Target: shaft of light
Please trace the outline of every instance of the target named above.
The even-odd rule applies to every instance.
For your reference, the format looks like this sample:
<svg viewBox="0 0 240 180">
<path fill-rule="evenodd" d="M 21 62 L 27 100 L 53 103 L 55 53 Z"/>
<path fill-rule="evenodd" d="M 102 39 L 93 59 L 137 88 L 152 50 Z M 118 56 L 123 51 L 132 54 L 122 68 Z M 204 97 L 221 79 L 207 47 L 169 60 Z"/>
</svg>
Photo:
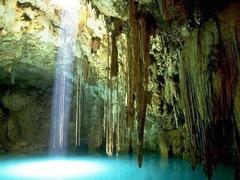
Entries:
<svg viewBox="0 0 240 180">
<path fill-rule="evenodd" d="M 65 153 L 68 145 L 68 127 L 69 123 L 71 102 L 72 90 L 72 79 L 73 62 L 74 58 L 73 51 L 76 41 L 76 36 L 78 28 L 78 21 L 80 12 L 79 11 L 79 5 L 80 1 L 75 0 L 67 1 L 67 2 L 71 4 L 64 6 L 63 7 L 61 23 L 60 46 L 58 52 L 57 60 L 56 65 L 56 73 L 54 89 L 52 109 L 52 122 L 51 126 L 50 149 L 50 153 L 58 153 L 60 154 Z M 62 3 L 65 2 L 65 1 L 61 1 Z"/>
</svg>

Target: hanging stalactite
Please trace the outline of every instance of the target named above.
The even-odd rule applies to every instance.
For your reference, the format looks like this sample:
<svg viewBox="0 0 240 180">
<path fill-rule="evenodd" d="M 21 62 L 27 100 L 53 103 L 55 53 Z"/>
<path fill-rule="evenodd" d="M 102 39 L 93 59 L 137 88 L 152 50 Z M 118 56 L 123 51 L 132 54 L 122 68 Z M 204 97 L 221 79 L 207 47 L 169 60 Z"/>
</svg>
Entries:
<svg viewBox="0 0 240 180">
<path fill-rule="evenodd" d="M 134 125 L 134 114 L 135 116 L 134 107 L 134 101 L 133 78 L 133 54 L 132 52 L 133 48 L 131 46 L 131 39 L 130 34 L 128 31 L 127 38 L 127 47 L 128 51 L 127 56 L 128 61 L 127 62 L 127 69 L 128 67 L 127 74 L 127 78 L 126 82 L 127 86 L 127 124 L 128 128 L 132 129 Z"/>
<path fill-rule="evenodd" d="M 113 152 L 113 145 L 112 136 L 113 138 L 112 129 L 112 104 L 111 99 L 112 101 L 111 95 L 112 93 L 111 88 L 112 90 L 111 75 L 111 70 L 110 66 L 111 66 L 110 60 L 111 52 L 112 51 L 110 47 L 111 47 L 110 45 L 111 43 L 109 35 L 110 34 L 110 30 L 108 28 L 108 56 L 107 63 L 108 61 L 107 70 L 107 85 L 108 83 L 107 90 L 107 104 L 106 108 L 109 110 L 107 110 L 106 119 L 106 153 L 111 156 Z"/>
<path fill-rule="evenodd" d="M 182 97 L 182 103 L 189 132 L 191 144 L 192 156 L 194 166 L 198 163 L 203 163 L 205 173 L 211 178 L 218 162 L 226 157 L 234 159 L 235 163 L 235 178 L 239 180 L 239 131 L 237 127 L 237 119 L 233 114 L 238 114 L 234 111 L 236 105 L 233 100 L 237 98 L 239 75 L 239 38 L 235 35 L 239 33 L 239 22 L 236 10 L 239 5 L 234 4 L 225 9 L 214 18 L 210 19 L 192 33 L 192 35 L 186 43 L 184 49 L 180 69 L 180 86 Z M 233 156 L 231 145 L 234 141 L 234 154 Z"/>
<path fill-rule="evenodd" d="M 121 129 L 124 129 L 121 122 L 125 121 L 120 116 L 121 107 L 123 106 L 124 102 L 124 96 L 119 96 L 126 93 L 118 88 L 124 86 L 125 81 L 120 81 L 124 79 L 125 69 L 119 66 L 119 64 L 124 64 L 124 55 L 125 51 L 123 52 L 121 48 L 119 49 L 120 42 L 124 41 L 125 38 L 121 39 L 123 27 L 123 22 L 119 19 L 115 18 L 111 18 L 106 20 L 108 25 L 108 39 L 107 37 L 108 45 L 108 61 L 107 59 L 108 66 L 107 78 L 106 97 L 108 102 L 105 108 L 107 113 L 105 113 L 105 117 L 106 141 L 107 142 L 106 147 L 106 151 L 108 155 L 114 155 L 114 154 L 118 155 L 120 149 L 124 147 L 121 143 L 121 133 L 122 135 Z M 119 53 L 121 53 L 121 58 L 119 54 Z"/>
<path fill-rule="evenodd" d="M 75 119 L 75 146 L 77 147 L 81 146 L 80 145 L 81 136 L 80 138 L 81 131 L 81 105 L 82 107 L 81 101 L 82 97 L 81 88 L 81 81 L 80 68 L 81 68 L 80 64 L 80 60 L 78 58 L 77 63 L 77 75 L 76 80 L 77 78 L 76 82 L 77 86 L 76 84 L 76 102 Z"/>
<path fill-rule="evenodd" d="M 132 79 L 133 91 L 135 99 L 136 107 L 136 115 L 138 135 L 138 143 L 137 147 L 138 157 L 138 162 L 140 168 L 142 166 L 143 156 L 144 132 L 144 130 L 146 115 L 148 99 L 148 85 L 150 58 L 150 38 L 153 33 L 154 25 L 154 21 L 150 14 L 141 12 L 138 12 L 137 7 L 138 9 L 138 4 L 133 0 L 129 0 L 129 8 L 131 33 L 132 53 L 133 61 L 130 57 L 130 64 L 132 60 Z M 131 99 L 128 101 L 131 102 Z M 131 98 L 131 94 L 129 97 Z"/>
</svg>

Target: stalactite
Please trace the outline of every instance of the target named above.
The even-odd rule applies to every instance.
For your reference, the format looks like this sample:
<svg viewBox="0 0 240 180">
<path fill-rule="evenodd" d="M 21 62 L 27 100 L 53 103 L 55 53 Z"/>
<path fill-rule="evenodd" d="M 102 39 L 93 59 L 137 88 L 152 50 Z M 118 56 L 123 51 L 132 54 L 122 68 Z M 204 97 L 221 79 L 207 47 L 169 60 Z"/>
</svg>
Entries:
<svg viewBox="0 0 240 180">
<path fill-rule="evenodd" d="M 124 120 L 121 115 L 124 111 L 124 107 L 122 108 L 124 104 L 124 98 L 125 92 L 122 91 L 122 87 L 124 86 L 123 74 L 126 73 L 121 66 L 125 63 L 123 59 L 126 50 L 123 51 L 120 46 L 121 42 L 124 41 L 124 36 L 122 40 L 123 28 L 123 23 L 120 19 L 114 18 L 106 18 L 108 35 L 107 40 L 108 48 L 107 73 L 106 77 L 107 81 L 106 92 L 106 100 L 107 102 L 105 107 L 106 111 L 104 112 L 105 116 L 106 151 L 108 155 L 118 155 L 120 151 L 124 146 L 122 144 L 123 140 L 121 135 L 124 130 L 125 126 L 121 125 Z M 127 49 L 126 44 L 124 44 L 124 48 Z"/>
<path fill-rule="evenodd" d="M 128 128 L 133 128 L 134 124 L 134 114 L 135 116 L 134 107 L 134 101 L 133 78 L 133 59 L 132 55 L 133 55 L 132 51 L 131 42 L 130 33 L 128 33 L 127 36 L 127 50 L 128 48 L 127 59 L 128 59 L 127 64 L 128 71 L 127 72 L 127 83 L 126 81 L 127 87 L 127 124 Z"/>
<path fill-rule="evenodd" d="M 84 80 L 86 80 L 88 77 L 88 68 L 89 68 L 88 63 L 88 59 L 85 57 L 84 57 L 80 59 L 77 59 L 76 78 L 76 100 L 75 119 L 75 146 L 78 147 L 81 145 L 81 125 L 84 120 L 84 112 L 86 112 L 82 109 L 85 107 L 84 104 L 85 98 L 84 87 L 85 89 Z M 87 66 L 87 70 L 86 68 Z"/>
<path fill-rule="evenodd" d="M 150 57 L 149 53 L 150 49 L 150 37 L 154 28 L 154 22 L 152 17 L 147 13 L 141 13 L 137 11 L 138 5 L 134 0 L 130 0 L 129 3 L 130 13 L 129 11 L 130 16 L 131 36 L 132 46 L 133 60 L 132 69 L 133 67 L 132 80 L 133 88 L 135 97 L 136 107 L 136 112 L 138 135 L 138 145 L 137 149 L 138 153 L 138 162 L 140 168 L 142 166 L 143 156 L 144 132 L 146 114 L 148 99 L 148 85 L 149 71 Z"/>
<path fill-rule="evenodd" d="M 107 85 L 108 83 L 107 90 L 107 107 L 106 124 L 106 153 L 111 156 L 113 155 L 113 135 L 114 131 L 113 128 L 114 123 L 111 121 L 113 120 L 112 115 L 112 83 L 111 66 L 111 62 L 113 59 L 109 57 L 112 57 L 112 46 L 109 45 L 112 44 L 112 41 L 110 41 L 110 36 L 109 38 L 110 30 L 108 27 L 108 58 L 107 78 Z M 117 60 L 116 58 L 115 60 Z"/>
<path fill-rule="evenodd" d="M 123 149 L 126 153 L 128 147 L 126 143 L 128 142 L 128 139 L 126 139 L 126 134 L 128 129 L 127 120 L 127 96 L 128 92 L 127 88 L 128 84 L 128 65 L 127 60 L 128 62 L 128 52 L 127 35 L 124 33 L 122 33 L 121 37 L 119 37 L 120 42 L 119 45 L 119 46 L 121 50 L 121 58 L 122 56 L 120 63 L 119 68 L 118 85 L 119 92 L 118 94 L 118 98 L 117 102 L 122 102 L 117 106 L 119 106 L 118 110 L 119 116 L 119 134 L 120 132 L 119 139 L 119 148 L 122 152 Z"/>
<path fill-rule="evenodd" d="M 109 115 L 109 134 L 110 150 L 109 154 L 112 155 L 113 155 L 115 146 L 114 145 L 114 138 L 115 128 L 115 124 L 113 120 L 114 120 L 113 107 L 113 76 L 112 78 L 111 73 L 109 73 L 109 80 L 110 78 L 109 84 L 110 82 L 109 87 L 109 110 L 110 108 Z"/>
<path fill-rule="evenodd" d="M 112 76 L 117 76 L 118 72 L 118 53 L 117 42 L 117 38 L 120 34 L 122 30 L 122 21 L 116 18 L 114 18 L 113 21 L 113 28 L 111 38 L 112 49 L 111 56 L 111 76 L 114 77 Z"/>
<path fill-rule="evenodd" d="M 78 59 L 77 68 L 77 80 L 76 84 L 77 82 L 76 93 L 76 105 L 75 120 L 75 145 L 76 147 L 80 146 L 79 134 L 80 132 L 79 133 L 80 129 L 79 126 L 80 114 L 79 109 L 81 100 L 80 102 L 80 78 L 78 73 L 79 71 L 79 61 Z"/>
<path fill-rule="evenodd" d="M 141 128 L 140 126 L 144 125 L 144 124 L 140 122 L 139 115 L 140 106 L 139 102 L 140 96 L 140 89 L 142 86 L 140 80 L 140 75 L 141 77 L 140 70 L 140 49 L 139 42 L 140 38 L 139 36 L 140 32 L 139 31 L 139 27 L 137 11 L 137 3 L 133 0 L 129 0 L 129 12 L 130 18 L 131 36 L 131 44 L 132 62 L 132 73 L 129 75 L 132 76 L 132 80 L 131 85 L 133 86 L 132 88 L 133 90 L 132 95 L 136 101 L 137 106 L 137 110 L 136 115 L 137 113 L 138 135 L 138 148 L 137 146 L 138 154 L 138 161 L 139 167 L 141 167 L 143 154 L 142 153 L 142 144 L 143 139 L 140 137 L 142 137 L 144 132 L 140 132 Z M 131 105 L 133 105 L 133 107 L 130 107 L 134 109 L 134 104 L 134 100 Z M 129 102 L 131 102 L 130 98 Z M 130 97 L 131 98 L 131 94 Z"/>
<path fill-rule="evenodd" d="M 110 54 L 110 43 L 109 30 L 107 25 L 107 48 L 108 46 L 107 53 L 107 64 L 106 77 L 105 90 L 104 88 L 105 93 L 104 110 L 104 127 L 106 146 L 106 152 L 108 155 L 109 138 L 108 130 L 109 122 L 108 118 L 109 112 L 109 90 L 108 92 L 109 88 L 109 72 L 110 60 L 109 62 Z"/>
<path fill-rule="evenodd" d="M 183 2 L 176 0 L 162 0 L 159 2 L 159 6 L 161 11 L 161 15 L 163 16 L 164 20 L 168 21 L 174 19 L 178 18 L 176 19 L 186 18 L 186 13 L 185 6 L 182 4 Z"/>
<path fill-rule="evenodd" d="M 236 118 L 233 112 L 236 108 L 234 103 L 238 89 L 239 73 L 239 46 L 238 48 L 239 39 L 236 35 L 239 30 L 239 18 L 236 16 L 239 5 L 235 4 L 227 8 L 217 15 L 217 17 L 209 20 L 193 32 L 191 38 L 187 41 L 183 52 L 183 56 L 180 68 L 180 86 L 185 116 L 188 127 L 190 137 L 193 163 L 203 162 L 204 170 L 210 179 L 218 161 L 227 157 L 235 159 L 235 178 L 238 178 L 239 166 L 239 151 L 240 147 L 239 140 L 239 130 L 236 124 Z M 230 146 L 233 141 L 235 152 L 235 158 L 232 154 Z"/>
<path fill-rule="evenodd" d="M 119 115 L 119 80 L 118 78 L 116 79 L 117 83 L 117 95 L 116 99 L 117 105 L 116 110 L 117 108 L 117 118 L 116 116 L 117 120 L 117 124 L 116 127 L 117 125 L 116 132 L 116 137 L 117 135 L 116 139 L 117 143 L 116 141 L 116 151 L 117 157 L 120 149 L 120 124 L 119 120 L 120 122 Z"/>
<path fill-rule="evenodd" d="M 116 41 L 117 36 L 115 32 L 113 31 L 111 38 L 112 37 L 111 45 L 112 43 L 112 48 L 111 63 L 111 74 L 112 78 L 113 76 L 117 76 L 118 70 L 118 51 L 116 43 L 117 43 L 117 39 Z"/>
</svg>

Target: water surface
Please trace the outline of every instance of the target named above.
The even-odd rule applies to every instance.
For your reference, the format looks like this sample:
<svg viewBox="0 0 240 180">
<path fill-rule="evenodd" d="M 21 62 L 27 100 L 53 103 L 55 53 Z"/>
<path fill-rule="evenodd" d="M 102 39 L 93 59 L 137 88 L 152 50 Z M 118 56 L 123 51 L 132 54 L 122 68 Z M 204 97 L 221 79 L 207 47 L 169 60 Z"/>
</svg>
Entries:
<svg viewBox="0 0 240 180">
<path fill-rule="evenodd" d="M 7 158 L 0 159 L 0 180 L 43 180 L 47 179 L 58 180 L 124 180 L 188 180 L 202 180 L 207 179 L 199 165 L 195 171 L 192 170 L 190 162 L 177 159 L 172 159 L 170 160 L 162 158 L 156 155 L 146 155 L 144 161 L 143 167 L 141 169 L 137 167 L 136 160 L 125 156 L 117 158 L 93 157 L 42 157 Z M 219 165 L 214 175 L 213 179 L 218 180 L 229 180 L 233 179 L 233 171 L 230 167 L 226 167 L 222 165 Z"/>
</svg>

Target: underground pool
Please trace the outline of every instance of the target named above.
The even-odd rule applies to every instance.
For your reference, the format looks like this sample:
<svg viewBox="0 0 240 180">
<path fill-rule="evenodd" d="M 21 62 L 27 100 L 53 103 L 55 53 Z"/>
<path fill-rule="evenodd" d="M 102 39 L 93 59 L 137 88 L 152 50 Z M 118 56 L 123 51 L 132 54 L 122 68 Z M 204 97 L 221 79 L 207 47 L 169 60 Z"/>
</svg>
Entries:
<svg viewBox="0 0 240 180">
<path fill-rule="evenodd" d="M 47 179 L 55 180 L 128 180 L 202 180 L 207 179 L 206 175 L 203 172 L 201 166 L 198 166 L 193 172 L 190 162 L 177 159 L 169 159 L 159 158 L 159 156 L 154 154 L 155 155 L 145 155 L 145 159 L 142 168 L 137 168 L 136 159 L 128 156 L 121 156 L 117 158 L 95 157 L 90 156 L 82 157 L 68 156 L 70 157 L 37 157 L 7 158 L 6 159 L 2 158 L 0 162 L 0 180 L 49 180 Z M 233 179 L 233 170 L 229 167 L 223 165 L 219 165 L 213 176 L 213 180 L 222 180 L 226 179 L 230 180 Z"/>
<path fill-rule="evenodd" d="M 91 0 L 0 0 L 0 180 L 119 180 L 240 180 L 240 15 L 240 0 Z"/>
</svg>

